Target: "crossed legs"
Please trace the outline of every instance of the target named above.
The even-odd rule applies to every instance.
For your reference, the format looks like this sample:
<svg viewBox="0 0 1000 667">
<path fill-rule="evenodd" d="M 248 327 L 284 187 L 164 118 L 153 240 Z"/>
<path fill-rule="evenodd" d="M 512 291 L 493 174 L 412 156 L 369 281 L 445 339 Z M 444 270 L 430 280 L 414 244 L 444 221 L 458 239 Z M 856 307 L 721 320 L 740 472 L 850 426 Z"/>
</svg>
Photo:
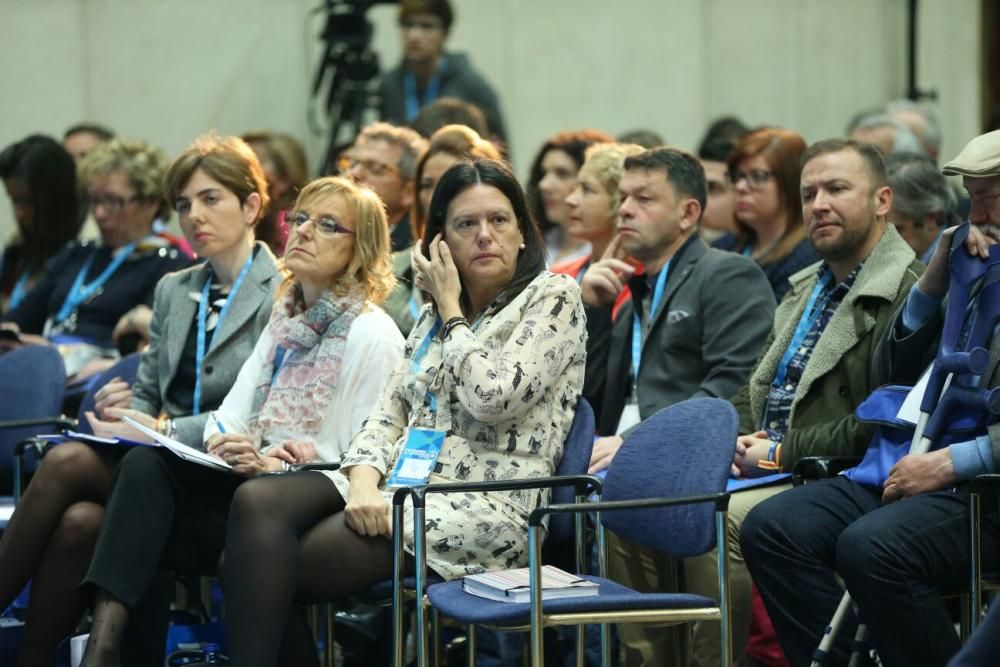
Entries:
<svg viewBox="0 0 1000 667">
<path fill-rule="evenodd" d="M 343 600 L 392 575 L 392 543 L 384 537 L 363 537 L 346 526 L 343 511 L 345 502 L 332 482 L 319 472 L 301 472 L 253 480 L 238 488 L 230 510 L 223 570 L 226 593 L 231 662 L 246 667 L 282 664 L 318 664 L 304 617 L 295 604 Z"/>
</svg>

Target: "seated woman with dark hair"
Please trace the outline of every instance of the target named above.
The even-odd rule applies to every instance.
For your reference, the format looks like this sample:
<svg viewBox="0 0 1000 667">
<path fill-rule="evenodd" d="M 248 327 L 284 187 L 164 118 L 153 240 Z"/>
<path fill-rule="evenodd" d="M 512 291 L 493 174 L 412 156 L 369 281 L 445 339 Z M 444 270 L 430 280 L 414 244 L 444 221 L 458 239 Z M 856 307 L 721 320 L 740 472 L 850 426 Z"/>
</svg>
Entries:
<svg viewBox="0 0 1000 667">
<path fill-rule="evenodd" d="M 289 273 L 281 286 L 268 323 L 218 411 L 205 421 L 202 436 L 207 451 L 232 466 L 232 474 L 181 460 L 163 448 L 133 447 L 118 466 L 89 570 L 84 579 L 85 593 L 96 593 L 93 623 L 84 665 L 163 664 L 170 574 L 215 574 L 225 538 L 225 525 L 232 495 L 243 480 L 267 472 L 280 472 L 291 464 L 339 461 L 402 355 L 404 341 L 390 319 L 376 305 L 392 288 L 388 229 L 382 204 L 374 193 L 339 177 L 315 180 L 303 189 L 288 220 L 291 227 L 284 263 Z"/>
<path fill-rule="evenodd" d="M 789 277 L 821 259 L 807 238 L 803 222 L 800 189 L 801 158 L 807 146 L 803 138 L 793 131 L 779 128 L 762 128 L 749 133 L 740 138 L 727 158 L 728 177 L 736 193 L 737 232 L 718 239 L 712 246 L 721 249 L 740 253 L 753 259 L 763 268 L 778 303 L 790 288 Z"/>
<path fill-rule="evenodd" d="M 437 183 L 445 171 L 456 163 L 481 159 L 501 159 L 494 145 L 482 138 L 472 129 L 463 125 L 448 125 L 435 132 L 431 138 L 427 149 L 418 160 L 415 173 L 417 192 L 411 211 L 410 222 L 415 239 L 423 238 L 430 201 Z M 393 264 L 398 284 L 384 305 L 385 310 L 393 319 L 404 335 L 408 335 L 419 315 L 422 299 L 420 292 L 413 284 L 414 273 L 411 260 L 412 247 L 393 253 Z"/>
<path fill-rule="evenodd" d="M 96 414 L 87 414 L 96 433 L 107 437 L 118 436 L 149 441 L 119 419 L 124 414 L 190 444 L 200 444 L 208 410 L 217 409 L 268 320 L 278 279 L 274 257 L 264 245 L 254 242 L 254 228 L 268 199 L 261 167 L 247 145 L 235 138 L 202 137 L 172 164 L 166 175 L 166 192 L 178 210 L 183 231 L 205 261 L 188 269 L 165 276 L 157 286 L 151 327 L 153 340 L 141 359 L 135 383 L 130 385 L 116 378 L 97 392 Z M 22 665 L 53 664 L 57 645 L 78 622 L 83 609 L 76 591 L 89 559 L 104 511 L 112 473 L 126 448 L 92 446 L 79 442 L 67 442 L 56 447 L 45 457 L 0 540 L 0 608 L 6 608 L 30 579 L 32 590 L 20 660 Z"/>
<path fill-rule="evenodd" d="M 41 276 L 47 262 L 68 243 L 76 239 L 79 229 L 76 178 L 76 166 L 70 154 L 54 139 L 40 135 L 32 135 L 5 148 L 0 154 L 0 176 L 11 202 L 17 229 L 15 236 L 4 249 L 0 263 L 0 300 L 3 312 L 16 308 Z"/>
<path fill-rule="evenodd" d="M 579 289 L 573 279 L 544 271 L 545 251 L 522 190 L 509 169 L 499 162 L 482 160 L 454 165 L 441 177 L 432 197 L 424 239 L 414 252 L 418 285 L 431 296 L 409 338 L 404 361 L 393 372 L 360 433 L 355 436 L 338 472 L 307 472 L 254 480 L 238 490 L 231 509 L 224 568 L 231 661 L 240 666 L 317 664 L 311 636 L 295 603 L 344 599 L 392 575 L 391 530 L 404 530 L 407 549 L 412 552 L 412 510 L 404 526 L 390 526 L 390 499 L 393 486 L 417 483 L 522 478 L 554 473 L 583 383 L 586 329 Z M 521 565 L 527 562 L 527 516 L 544 499 L 542 490 L 465 495 L 460 502 L 438 495 L 427 499 L 428 542 L 437 545 L 429 555 L 429 567 L 445 578 Z M 436 454 L 436 462 L 410 455 L 417 444 Z"/>
<path fill-rule="evenodd" d="M 47 265 L 43 275 L 16 308 L 7 313 L 2 327 L 19 335 L 21 343 L 59 345 L 66 367 L 67 376 L 81 378 L 92 375 L 110 366 L 115 355 L 111 332 L 122 317 L 137 304 L 152 305 L 155 285 L 164 274 L 189 264 L 186 257 L 152 232 L 154 219 L 168 212 L 163 193 L 163 178 L 166 162 L 161 150 L 143 142 L 116 139 L 97 146 L 80 162 L 79 173 L 101 232 L 101 242 L 76 242 L 65 247 Z"/>
</svg>

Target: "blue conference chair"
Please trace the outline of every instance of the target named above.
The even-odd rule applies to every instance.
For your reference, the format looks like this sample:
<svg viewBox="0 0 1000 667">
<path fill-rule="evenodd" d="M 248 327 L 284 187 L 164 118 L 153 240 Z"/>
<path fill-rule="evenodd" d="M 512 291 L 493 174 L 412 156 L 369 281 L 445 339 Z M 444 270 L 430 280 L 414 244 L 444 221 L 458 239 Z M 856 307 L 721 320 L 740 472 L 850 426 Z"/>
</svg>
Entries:
<svg viewBox="0 0 1000 667">
<path fill-rule="evenodd" d="M 403 506 L 407 498 L 412 498 L 414 509 L 414 550 L 416 554 L 416 577 L 402 577 L 403 555 L 402 531 L 393 531 L 394 554 L 393 601 L 393 665 L 403 666 L 403 596 L 414 598 L 421 601 L 417 606 L 415 633 L 418 665 L 427 665 L 427 634 L 424 592 L 428 590 L 428 586 L 441 581 L 436 575 L 427 573 L 425 558 L 424 525 L 424 499 L 428 493 L 457 493 L 523 489 L 552 489 L 552 499 L 561 502 L 581 502 L 591 493 L 600 488 L 600 479 L 586 474 L 591 456 L 595 431 L 595 420 L 592 408 L 584 398 L 580 397 L 577 403 L 573 421 L 565 442 L 561 458 L 554 477 L 490 482 L 481 482 L 426 485 L 398 490 L 393 497 L 393 525 L 403 525 Z M 549 542 L 560 542 L 576 537 L 575 554 L 578 566 L 585 561 L 585 548 L 582 540 L 584 519 L 582 514 L 573 518 L 565 516 L 549 524 Z M 475 624 L 470 624 L 467 649 L 470 664 L 474 664 L 475 646 Z M 582 656 L 583 634 L 581 630 L 577 638 L 577 654 Z M 437 637 L 437 614 L 433 618 L 435 645 Z"/>
<path fill-rule="evenodd" d="M 96 392 L 115 376 L 120 377 L 131 384 L 136 376 L 141 355 L 134 353 L 123 358 L 97 378 L 83 398 L 76 419 L 60 416 L 56 417 L 62 404 L 64 379 L 61 383 L 57 393 L 58 399 L 57 407 L 46 406 L 50 411 L 36 419 L 32 420 L 34 428 L 30 429 L 30 436 L 35 436 L 42 432 L 50 432 L 68 428 L 74 429 L 82 433 L 92 434 L 92 430 L 84 414 L 94 409 Z M 36 459 L 42 457 L 51 444 L 33 437 L 23 437 L 14 448 L 15 494 L 15 502 L 20 496 L 23 489 L 27 453 L 33 453 Z M 4 429 L 4 424 L 0 422 L 0 429 Z M 60 370 L 63 362 L 59 357 Z"/>
<path fill-rule="evenodd" d="M 0 375 L 5 383 L 4 400 L 0 401 L 0 473 L 5 477 L 10 476 L 10 483 L 5 479 L 0 487 L 16 489 L 18 479 L 13 461 L 17 443 L 38 433 L 40 428 L 57 426 L 52 415 L 59 415 L 61 409 L 65 382 L 65 373 L 62 359 L 55 347 L 43 346 L 27 346 L 0 355 Z"/>
<path fill-rule="evenodd" d="M 460 579 L 429 587 L 427 594 L 430 605 L 443 615 L 470 626 L 482 624 L 511 629 L 530 628 L 532 666 L 543 664 L 542 633 L 545 626 L 602 624 L 602 665 L 611 664 L 607 623 L 690 622 L 702 620 L 720 620 L 724 665 L 732 665 L 730 622 L 728 554 L 726 543 L 726 526 L 729 495 L 725 491 L 736 443 L 738 419 L 733 407 L 726 401 L 705 398 L 686 401 L 664 409 L 643 422 L 626 440 L 608 469 L 600 501 L 550 505 L 536 509 L 529 518 L 531 603 L 500 603 L 464 593 Z M 681 593 L 640 593 L 607 579 L 604 528 L 610 529 L 624 538 L 676 558 L 687 558 L 719 548 L 720 599 Z M 540 580 L 542 526 L 545 518 L 566 515 L 580 517 L 587 513 L 597 513 L 600 576 L 582 575 L 600 585 L 598 595 L 542 601 Z M 424 495 L 435 490 L 432 486 L 414 490 L 415 522 L 422 509 Z M 424 565 L 418 561 L 418 573 Z"/>
</svg>

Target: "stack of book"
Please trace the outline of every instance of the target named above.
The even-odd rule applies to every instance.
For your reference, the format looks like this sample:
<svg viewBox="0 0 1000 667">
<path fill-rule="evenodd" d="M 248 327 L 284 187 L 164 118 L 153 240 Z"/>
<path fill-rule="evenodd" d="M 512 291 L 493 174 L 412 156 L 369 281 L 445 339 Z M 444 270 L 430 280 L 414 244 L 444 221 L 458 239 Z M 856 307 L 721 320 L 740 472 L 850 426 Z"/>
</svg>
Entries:
<svg viewBox="0 0 1000 667">
<path fill-rule="evenodd" d="M 530 576 L 528 567 L 516 569 L 464 576 L 463 581 L 463 590 L 470 594 L 489 599 L 504 602 L 521 603 L 530 602 Z M 541 570 L 542 594 L 543 600 L 594 595 L 598 593 L 598 584 L 585 580 L 578 576 L 566 572 L 554 566 L 546 565 Z"/>
</svg>

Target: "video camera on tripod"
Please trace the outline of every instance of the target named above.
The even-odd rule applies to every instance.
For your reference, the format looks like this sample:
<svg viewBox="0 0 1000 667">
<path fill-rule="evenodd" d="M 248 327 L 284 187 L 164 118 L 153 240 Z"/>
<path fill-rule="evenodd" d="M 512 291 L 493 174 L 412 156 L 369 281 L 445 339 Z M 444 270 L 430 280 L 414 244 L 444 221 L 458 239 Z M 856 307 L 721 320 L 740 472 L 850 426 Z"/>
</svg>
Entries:
<svg viewBox="0 0 1000 667">
<path fill-rule="evenodd" d="M 327 19 L 319 37 L 324 44 L 323 53 L 317 67 L 312 86 L 312 98 L 318 98 L 325 83 L 329 79 L 324 109 L 330 120 L 329 141 L 320 169 L 321 174 L 332 173 L 333 151 L 344 128 L 351 127 L 351 137 L 360 130 L 364 112 L 377 106 L 373 84 L 380 72 L 378 56 L 370 47 L 374 28 L 366 15 L 369 8 L 377 4 L 395 4 L 395 0 L 325 0 L 324 5 L 313 10 L 325 12 Z"/>
</svg>

